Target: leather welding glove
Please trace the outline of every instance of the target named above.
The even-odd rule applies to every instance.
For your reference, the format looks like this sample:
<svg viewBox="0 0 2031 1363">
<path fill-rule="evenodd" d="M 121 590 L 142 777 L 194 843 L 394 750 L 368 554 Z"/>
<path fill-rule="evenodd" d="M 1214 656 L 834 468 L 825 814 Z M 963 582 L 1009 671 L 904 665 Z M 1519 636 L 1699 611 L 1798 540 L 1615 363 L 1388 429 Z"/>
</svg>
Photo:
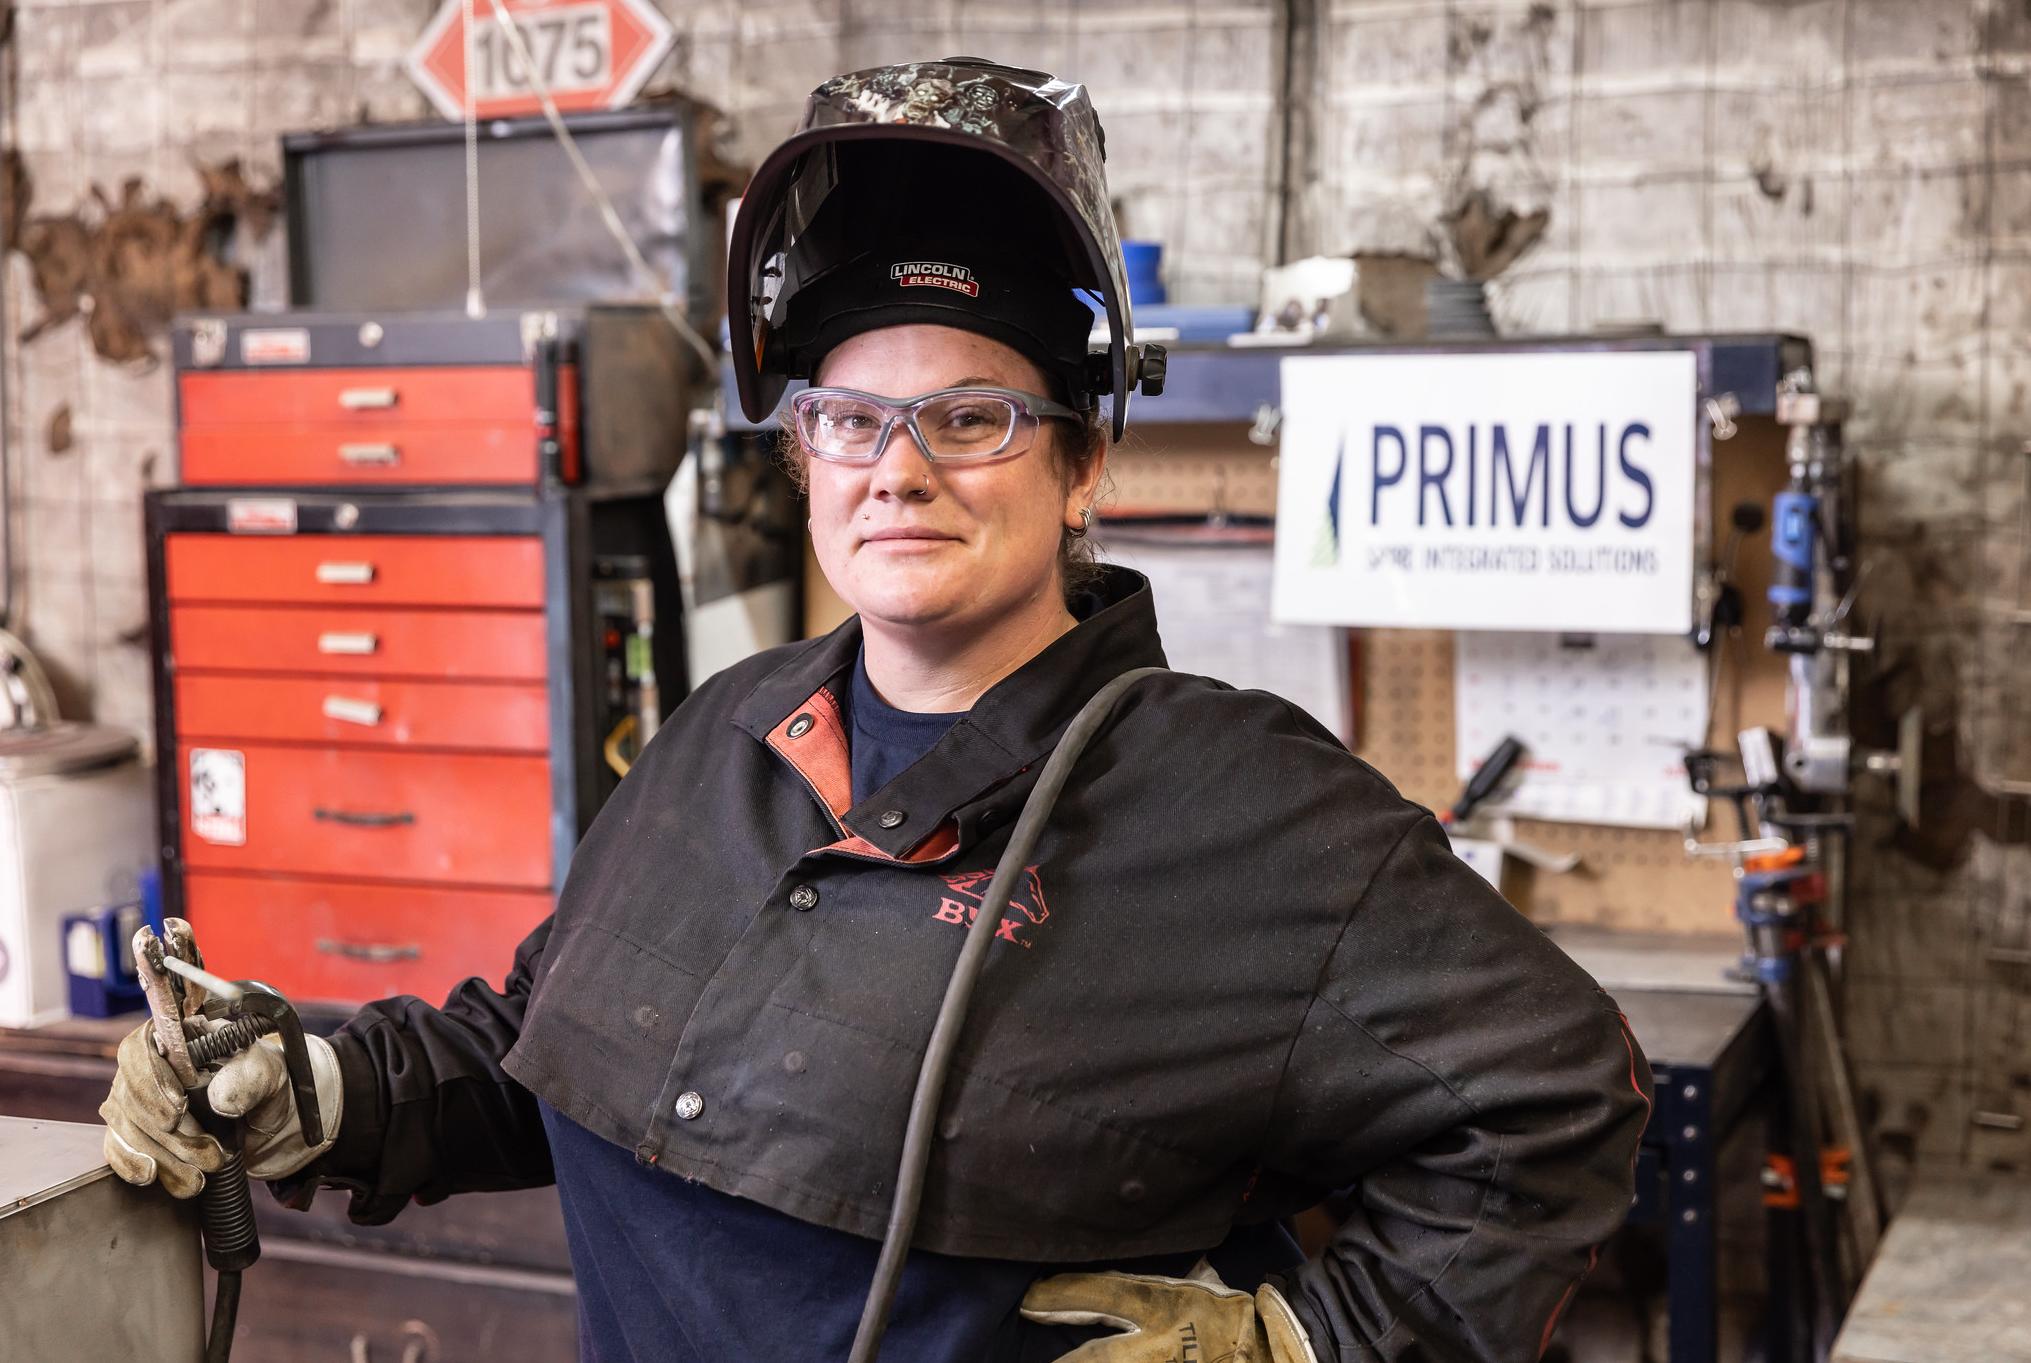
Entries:
<svg viewBox="0 0 2031 1363">
<path fill-rule="evenodd" d="M 127 1034 L 116 1050 L 117 1069 L 109 1095 L 98 1110 L 107 1127 L 103 1148 L 106 1161 L 123 1180 L 141 1186 L 158 1180 L 166 1191 L 179 1198 L 190 1198 L 203 1188 L 206 1174 L 220 1168 L 225 1155 L 218 1141 L 204 1131 L 190 1110 L 184 1087 L 156 1046 L 152 1021 Z"/>
<path fill-rule="evenodd" d="M 208 1093 L 211 1108 L 220 1115 L 244 1120 L 242 1154 L 249 1176 L 266 1180 L 282 1179 L 299 1171 L 329 1149 L 335 1139 L 342 1113 L 343 1084 L 336 1054 L 328 1041 L 315 1035 L 305 1035 L 324 1139 L 313 1147 L 306 1143 L 286 1070 L 280 1038 L 270 1035 L 227 1060 L 210 1079 Z"/>
<path fill-rule="evenodd" d="M 1320 1363 L 1284 1297 L 1272 1286 L 1264 1284 L 1254 1295 L 1226 1286 L 1204 1265 L 1185 1279 L 1123 1273 L 1072 1273 L 1038 1280 L 1029 1289 L 1021 1305 L 1022 1317 L 1043 1324 L 1113 1326 L 1124 1333 L 1093 1340 L 1062 1356 L 1060 1363 L 1166 1363 L 1195 1358 L 1241 1363 Z"/>
<path fill-rule="evenodd" d="M 139 1185 L 158 1182 L 176 1198 L 189 1198 L 203 1189 L 206 1174 L 217 1171 L 225 1159 L 223 1149 L 190 1112 L 188 1096 L 169 1064 L 156 1049 L 152 1023 L 145 1023 L 120 1042 L 114 1086 L 99 1111 L 108 1128 L 102 1147 L 108 1163 L 123 1180 Z M 268 1037 L 227 1061 L 209 1080 L 206 1093 L 215 1112 L 244 1119 L 243 1160 L 251 1177 L 280 1179 L 301 1169 L 328 1148 L 338 1127 L 343 1087 L 335 1054 L 323 1037 L 306 1037 L 326 1140 L 313 1149 L 304 1144 L 277 1037 Z M 186 1023 L 187 1029 L 201 1034 L 203 1023 Z"/>
</svg>

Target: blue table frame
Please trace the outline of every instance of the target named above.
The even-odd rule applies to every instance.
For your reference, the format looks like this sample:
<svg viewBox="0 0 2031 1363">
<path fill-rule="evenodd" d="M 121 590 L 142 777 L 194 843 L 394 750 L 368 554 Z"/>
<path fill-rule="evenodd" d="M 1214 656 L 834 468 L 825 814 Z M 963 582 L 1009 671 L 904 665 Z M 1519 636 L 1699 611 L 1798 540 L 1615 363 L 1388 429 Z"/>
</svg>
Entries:
<svg viewBox="0 0 2031 1363">
<path fill-rule="evenodd" d="M 1653 1071 L 1655 1105 L 1639 1151 L 1636 1195 L 1629 1222 L 1663 1227 L 1667 1258 L 1670 1363 L 1712 1363 L 1718 1352 L 1717 1206 L 1722 1195 L 1762 1197 L 1761 1187 L 1722 1190 L 1717 1184 L 1717 1156 L 1721 1143 L 1756 1106 L 1756 1096 L 1774 1070 L 1774 1055 L 1768 1014 L 1760 995 L 1621 988 L 1614 992 Z M 1781 1245 L 1770 1244 L 1771 1320 L 1781 1326 L 1787 1294 Z M 1783 1334 L 1781 1328 L 1771 1331 L 1773 1343 Z"/>
</svg>

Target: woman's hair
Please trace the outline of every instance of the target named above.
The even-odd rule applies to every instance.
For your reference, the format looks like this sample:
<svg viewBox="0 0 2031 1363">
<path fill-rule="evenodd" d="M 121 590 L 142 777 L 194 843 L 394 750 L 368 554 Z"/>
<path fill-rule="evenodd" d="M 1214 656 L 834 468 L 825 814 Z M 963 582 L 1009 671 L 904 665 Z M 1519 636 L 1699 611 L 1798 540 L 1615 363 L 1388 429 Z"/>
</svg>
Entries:
<svg viewBox="0 0 2031 1363">
<path fill-rule="evenodd" d="M 1061 486 L 1066 486 L 1096 458 L 1103 457 L 1109 448 L 1108 427 L 1096 399 L 1080 416 L 1076 429 L 1070 419 L 1050 418 L 1043 421 L 1047 449 L 1032 452 L 1050 457 L 1060 476 Z M 1067 527 L 1062 531 L 1058 560 L 1062 588 L 1068 604 L 1100 575 L 1092 537 L 1075 534 Z M 778 431 L 775 447 L 776 459 L 801 494 L 809 494 L 809 478 L 804 453 L 792 427 L 784 424 Z M 1111 473 L 1104 473 L 1094 499 L 1096 507 L 1111 496 L 1114 489 Z"/>
</svg>

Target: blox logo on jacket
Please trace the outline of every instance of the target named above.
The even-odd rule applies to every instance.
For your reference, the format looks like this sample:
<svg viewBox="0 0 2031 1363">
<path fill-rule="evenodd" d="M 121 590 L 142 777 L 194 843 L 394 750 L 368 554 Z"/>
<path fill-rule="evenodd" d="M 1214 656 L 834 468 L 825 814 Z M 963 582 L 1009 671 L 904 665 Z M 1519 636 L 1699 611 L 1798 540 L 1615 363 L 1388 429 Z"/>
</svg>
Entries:
<svg viewBox="0 0 2031 1363">
<path fill-rule="evenodd" d="M 996 937 L 1027 949 L 1033 946 L 1034 929 L 1047 921 L 1050 915 L 1037 867 L 1033 865 L 1026 868 L 1009 901 L 1008 912 L 997 927 Z M 942 897 L 933 915 L 937 920 L 964 927 L 976 919 L 992 878 L 992 871 L 982 870 L 940 877 L 949 893 Z"/>
<path fill-rule="evenodd" d="M 945 262 L 897 262 L 891 266 L 891 278 L 902 287 L 925 286 L 942 288 L 962 293 L 969 297 L 978 297 L 980 286 L 972 271 L 966 267 Z"/>
</svg>

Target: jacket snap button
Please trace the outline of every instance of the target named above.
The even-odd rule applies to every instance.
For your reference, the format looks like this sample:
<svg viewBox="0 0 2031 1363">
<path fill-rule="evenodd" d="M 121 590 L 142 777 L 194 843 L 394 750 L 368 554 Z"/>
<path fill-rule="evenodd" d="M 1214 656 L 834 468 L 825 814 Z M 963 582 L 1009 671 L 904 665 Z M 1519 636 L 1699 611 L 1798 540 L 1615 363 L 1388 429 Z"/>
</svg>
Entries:
<svg viewBox="0 0 2031 1363">
<path fill-rule="evenodd" d="M 905 813 L 899 810 L 889 810 L 880 814 L 878 822 L 883 829 L 894 829 L 904 823 L 906 819 Z"/>
<path fill-rule="evenodd" d="M 688 1091 L 679 1096 L 674 1105 L 675 1116 L 687 1121 L 697 1118 L 703 1111 L 704 1101 L 698 1092 Z"/>
<path fill-rule="evenodd" d="M 814 719 L 808 712 L 796 716 L 792 721 L 787 730 L 788 737 L 794 739 L 801 738 L 813 727 Z"/>
<path fill-rule="evenodd" d="M 819 900 L 818 892 L 810 885 L 798 885 L 790 893 L 788 898 L 791 906 L 800 911 L 807 911 L 815 907 Z"/>
<path fill-rule="evenodd" d="M 1133 1203 L 1141 1201 L 1146 1194 L 1146 1187 L 1140 1180 L 1130 1179 L 1122 1183 L 1117 1191 L 1122 1202 Z"/>
</svg>

